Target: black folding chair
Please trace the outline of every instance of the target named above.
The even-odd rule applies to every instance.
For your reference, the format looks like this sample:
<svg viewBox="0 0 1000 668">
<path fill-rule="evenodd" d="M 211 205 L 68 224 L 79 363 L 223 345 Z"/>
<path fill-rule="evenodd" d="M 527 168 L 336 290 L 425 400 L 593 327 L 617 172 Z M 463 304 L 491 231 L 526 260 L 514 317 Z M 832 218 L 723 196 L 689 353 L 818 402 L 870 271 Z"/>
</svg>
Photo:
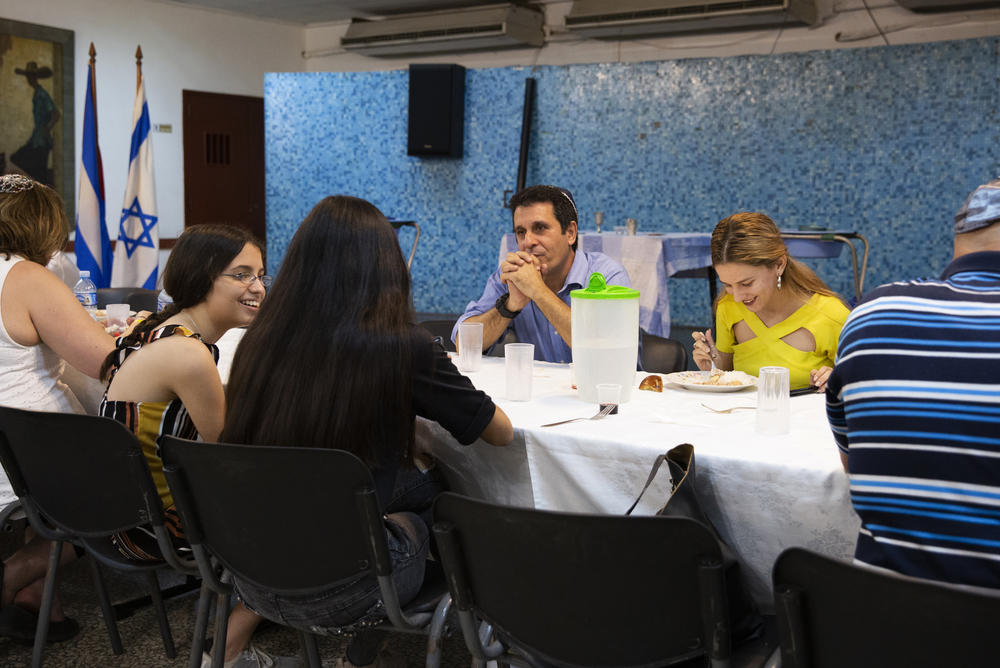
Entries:
<svg viewBox="0 0 1000 668">
<path fill-rule="evenodd" d="M 873 570 L 836 560 L 799 548 L 791 548 L 780 554 L 773 571 L 773 577 L 781 657 L 783 668 L 940 668 L 944 666 L 959 666 L 963 668 L 994 667 L 1000 664 L 1000 593 L 992 595 Z"/>
<path fill-rule="evenodd" d="M 138 287 L 116 287 L 112 288 L 99 288 L 97 291 L 97 308 L 104 309 L 108 304 L 123 303 L 129 303 L 128 299 L 131 294 L 139 289 Z"/>
<path fill-rule="evenodd" d="M 145 577 L 156 614 L 167 657 L 174 658 L 176 654 L 155 571 L 168 566 L 167 561 L 139 562 L 123 557 L 111 542 L 110 535 L 142 525 L 152 525 L 165 556 L 172 566 L 185 573 L 195 573 L 194 564 L 182 561 L 172 551 L 164 528 L 161 503 L 138 441 L 124 425 L 112 419 L 92 416 L 30 411 L 0 406 L 0 460 L 34 530 L 43 537 L 53 541 L 34 645 L 32 666 L 40 666 L 48 629 L 56 576 L 63 544 L 69 542 L 83 546 L 89 554 L 98 598 L 114 653 L 122 655 L 123 649 L 114 614 L 100 574 L 98 563 L 126 572 L 139 573 Z"/>
<path fill-rule="evenodd" d="M 679 342 L 673 339 L 661 337 L 641 330 L 641 338 L 640 361 L 642 369 L 647 372 L 656 373 L 672 373 L 686 370 L 688 363 L 688 356 L 686 348 Z"/>
<path fill-rule="evenodd" d="M 131 292 L 127 295 L 126 301 L 132 310 L 139 311 L 145 310 L 156 313 L 158 304 L 158 291 L 139 288 L 133 288 Z"/>
<path fill-rule="evenodd" d="M 377 579 L 387 620 L 380 628 L 428 634 L 427 668 L 440 666 L 440 642 L 450 601 L 442 580 L 427 582 L 415 599 L 402 609 L 392 577 L 393 567 L 388 550 L 382 512 L 379 507 L 370 471 L 356 456 L 342 450 L 204 443 L 163 436 L 160 443 L 165 472 L 204 581 L 218 594 L 214 646 L 225 647 L 227 604 L 233 587 L 219 577 L 215 559 L 232 577 L 282 596 L 321 592 L 334 583 L 370 573 Z M 321 666 L 313 628 L 299 628 L 300 636 L 310 667 Z M 204 636 L 207 618 L 207 600 L 199 604 L 196 637 Z M 222 652 L 214 652 L 214 666 L 222 666 Z"/>
<path fill-rule="evenodd" d="M 434 531 L 465 641 L 478 666 L 491 659 L 505 665 L 570 668 L 647 668 L 706 658 L 716 667 L 729 665 L 730 635 L 722 556 L 718 543 L 704 526 L 688 518 L 643 517 L 573 514 L 493 505 L 451 493 L 440 494 L 434 506 Z"/>
<path fill-rule="evenodd" d="M 439 337 L 444 348 L 448 351 L 455 352 L 455 345 L 451 340 L 451 335 L 455 322 L 454 320 L 426 320 L 419 323 L 419 326 L 430 332 L 432 336 Z"/>
</svg>

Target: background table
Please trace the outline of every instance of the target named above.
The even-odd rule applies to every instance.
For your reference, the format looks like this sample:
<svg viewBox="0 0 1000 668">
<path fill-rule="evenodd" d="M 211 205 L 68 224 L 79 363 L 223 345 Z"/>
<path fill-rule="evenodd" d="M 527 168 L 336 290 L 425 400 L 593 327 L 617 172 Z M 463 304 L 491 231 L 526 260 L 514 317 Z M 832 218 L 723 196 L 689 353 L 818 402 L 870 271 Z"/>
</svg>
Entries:
<svg viewBox="0 0 1000 668">
<path fill-rule="evenodd" d="M 826 421 L 824 399 L 820 394 L 792 398 L 791 432 L 784 436 L 761 436 L 754 432 L 754 410 L 715 415 L 704 407 L 755 406 L 754 389 L 730 393 L 692 392 L 666 383 L 663 394 L 634 390 L 633 400 L 621 406 L 620 415 L 544 429 L 539 424 L 595 414 L 597 406 L 580 401 L 572 389 L 569 366 L 535 362 L 533 401 L 515 402 L 504 400 L 504 360 L 484 357 L 482 370 L 468 374 L 473 383 L 494 398 L 516 426 L 513 444 L 501 449 L 481 442 L 463 448 L 437 424 L 421 420 L 418 425 L 418 443 L 436 454 L 454 490 L 493 502 L 571 512 L 624 513 L 638 495 L 656 456 L 685 441 L 694 445 L 698 469 L 696 487 L 706 513 L 742 559 L 754 597 L 766 610 L 771 608 L 770 570 L 777 556 L 787 547 L 802 546 L 838 558 L 851 559 L 859 525 L 848 498 L 848 479 Z M 670 490 L 663 487 L 649 491 L 645 513 L 653 513 L 666 499 Z"/>
<path fill-rule="evenodd" d="M 711 261 L 709 245 L 711 235 L 703 233 L 640 234 L 633 236 L 610 233 L 579 233 L 579 248 L 586 252 L 601 252 L 621 263 L 627 271 L 633 287 L 640 291 L 640 327 L 650 333 L 664 337 L 670 337 L 670 312 L 667 279 L 677 274 L 710 267 Z M 509 252 L 518 249 L 513 232 L 503 235 L 498 256 L 498 262 L 503 260 Z M 709 271 L 709 281 L 715 280 Z"/>
</svg>

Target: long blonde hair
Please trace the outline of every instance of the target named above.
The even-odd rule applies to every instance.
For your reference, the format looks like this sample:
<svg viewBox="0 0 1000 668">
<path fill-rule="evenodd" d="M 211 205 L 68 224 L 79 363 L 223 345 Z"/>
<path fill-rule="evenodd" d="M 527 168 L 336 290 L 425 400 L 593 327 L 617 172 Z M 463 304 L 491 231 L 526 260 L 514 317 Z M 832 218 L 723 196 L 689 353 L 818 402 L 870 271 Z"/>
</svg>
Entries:
<svg viewBox="0 0 1000 668">
<path fill-rule="evenodd" d="M 825 295 L 844 300 L 823 282 L 812 269 L 790 257 L 779 230 L 774 221 L 764 214 L 755 212 L 740 212 L 723 219 L 716 225 L 711 237 L 711 256 L 713 264 L 734 263 L 772 267 L 778 264 L 782 259 L 786 259 L 786 266 L 782 276 L 782 286 L 808 298 L 815 294 Z"/>
</svg>

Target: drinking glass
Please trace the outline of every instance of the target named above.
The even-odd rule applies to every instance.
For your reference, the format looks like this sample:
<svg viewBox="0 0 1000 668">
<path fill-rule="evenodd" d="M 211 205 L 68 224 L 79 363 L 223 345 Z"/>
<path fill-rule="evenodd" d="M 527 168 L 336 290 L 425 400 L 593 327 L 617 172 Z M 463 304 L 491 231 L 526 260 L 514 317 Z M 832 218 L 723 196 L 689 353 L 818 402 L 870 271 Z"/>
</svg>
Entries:
<svg viewBox="0 0 1000 668">
<path fill-rule="evenodd" d="M 127 321 L 130 310 L 129 304 L 107 304 L 105 308 L 107 321 L 106 325 L 106 329 L 111 332 L 115 337 L 124 332 L 127 327 Z"/>
<path fill-rule="evenodd" d="M 464 372 L 474 372 L 480 370 L 482 358 L 483 324 L 478 322 L 472 323 L 464 322 L 459 325 L 458 334 L 458 368 Z"/>
<path fill-rule="evenodd" d="M 788 434 L 790 427 L 789 368 L 774 366 L 768 366 L 759 368 L 757 393 L 756 432 L 763 434 L 773 435 Z"/>
<path fill-rule="evenodd" d="M 614 407 L 609 414 L 618 414 L 621 394 L 621 385 L 613 383 L 599 383 L 596 386 L 599 406 L 602 411 L 607 405 L 613 405 Z"/>
<path fill-rule="evenodd" d="M 514 401 L 527 401 L 531 400 L 534 345 L 527 343 L 512 343 L 504 345 L 506 380 L 506 399 Z"/>
</svg>

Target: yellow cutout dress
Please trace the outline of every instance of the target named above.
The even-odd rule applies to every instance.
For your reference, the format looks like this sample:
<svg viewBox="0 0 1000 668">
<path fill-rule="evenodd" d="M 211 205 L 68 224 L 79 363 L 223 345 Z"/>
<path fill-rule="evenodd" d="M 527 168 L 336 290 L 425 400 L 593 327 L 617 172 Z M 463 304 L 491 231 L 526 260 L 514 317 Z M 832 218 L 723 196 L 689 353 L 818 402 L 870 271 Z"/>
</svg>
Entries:
<svg viewBox="0 0 1000 668">
<path fill-rule="evenodd" d="M 756 376 L 761 366 L 784 366 L 790 369 L 790 387 L 794 389 L 809 386 L 809 371 L 825 366 L 833 367 L 840 333 L 850 310 L 838 299 L 830 296 L 815 294 L 789 317 L 771 327 L 767 327 L 758 316 L 727 294 L 720 301 L 717 308 L 716 346 L 719 351 L 733 355 L 734 369 Z M 816 340 L 816 351 L 802 351 L 786 343 L 782 338 L 801 328 L 808 330 Z M 732 328 L 741 320 L 747 323 L 755 337 L 742 343 L 736 343 Z"/>
</svg>

